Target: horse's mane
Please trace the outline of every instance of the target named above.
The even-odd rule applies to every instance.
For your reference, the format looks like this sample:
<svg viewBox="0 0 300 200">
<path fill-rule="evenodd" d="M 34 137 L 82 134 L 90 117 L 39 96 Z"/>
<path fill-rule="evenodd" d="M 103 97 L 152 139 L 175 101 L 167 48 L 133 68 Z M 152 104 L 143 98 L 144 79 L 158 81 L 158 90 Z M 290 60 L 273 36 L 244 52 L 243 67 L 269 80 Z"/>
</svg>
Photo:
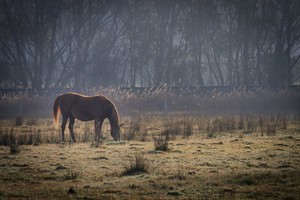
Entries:
<svg viewBox="0 0 300 200">
<path fill-rule="evenodd" d="M 117 120 L 117 124 L 119 125 L 120 124 L 120 120 L 118 110 L 116 108 L 115 104 L 110 100 L 106 98 L 106 99 L 110 101 L 113 107 L 112 108 L 111 118 L 113 118 Z"/>
<path fill-rule="evenodd" d="M 77 95 L 83 97 L 92 97 L 90 96 L 89 96 L 82 94 L 74 92 L 69 92 L 66 94 L 72 94 Z M 98 96 L 97 94 L 96 96 Z"/>
</svg>

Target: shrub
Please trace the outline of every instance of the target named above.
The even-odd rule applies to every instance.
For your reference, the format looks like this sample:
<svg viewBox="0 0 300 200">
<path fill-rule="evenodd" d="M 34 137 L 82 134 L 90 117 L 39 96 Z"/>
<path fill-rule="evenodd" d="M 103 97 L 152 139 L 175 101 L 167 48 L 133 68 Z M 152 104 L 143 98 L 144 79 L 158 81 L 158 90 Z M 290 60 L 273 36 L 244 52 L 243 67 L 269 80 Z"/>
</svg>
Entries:
<svg viewBox="0 0 300 200">
<path fill-rule="evenodd" d="M 24 121 L 22 116 L 16 116 L 15 119 L 15 126 L 22 126 L 23 125 L 23 121 Z"/>
<path fill-rule="evenodd" d="M 149 169 L 149 163 L 148 161 L 142 154 L 136 153 L 134 157 L 131 158 L 128 165 L 124 166 L 125 169 L 122 175 L 136 175 L 142 173 L 147 173 Z"/>
<path fill-rule="evenodd" d="M 10 154 L 19 154 L 21 150 L 20 146 L 17 141 L 15 134 L 12 132 L 11 131 L 9 138 Z"/>
<path fill-rule="evenodd" d="M 80 172 L 79 172 L 72 170 L 68 170 L 68 172 L 65 176 L 64 179 L 67 180 L 74 180 L 78 179 L 79 175 L 80 177 Z"/>
<path fill-rule="evenodd" d="M 39 124 L 38 123 L 38 118 L 36 117 L 29 117 L 31 118 L 27 118 L 26 123 L 26 124 L 30 126 L 35 125 Z"/>
<path fill-rule="evenodd" d="M 243 130 L 244 128 L 244 119 L 243 115 L 241 115 L 238 122 L 238 128 L 239 130 Z"/>
<path fill-rule="evenodd" d="M 207 118 L 203 117 L 199 117 L 197 120 L 198 131 L 201 132 L 206 132 Z"/>
<path fill-rule="evenodd" d="M 18 143 L 18 144 L 23 145 L 27 145 L 32 144 L 30 140 L 30 135 L 28 136 L 27 134 L 20 134 L 17 139 Z M 29 140 L 28 138 L 29 137 Z"/>
<path fill-rule="evenodd" d="M 275 121 L 276 121 L 277 127 L 279 129 L 283 130 L 287 130 L 288 120 L 287 121 L 287 116 L 278 114 Z"/>
<path fill-rule="evenodd" d="M 39 130 L 37 131 L 34 129 L 30 129 L 30 133 L 29 134 L 25 133 L 23 134 L 19 134 L 17 138 L 16 136 L 16 139 L 19 145 L 32 145 L 36 146 L 42 143 L 42 136 Z"/>
<path fill-rule="evenodd" d="M 54 131 L 52 131 L 50 137 L 49 143 L 56 143 L 57 139 L 56 135 L 55 135 Z"/>
<path fill-rule="evenodd" d="M 184 180 L 188 177 L 186 177 L 186 174 L 182 169 L 178 169 L 176 174 L 173 175 L 168 178 L 173 179 L 180 180 Z"/>
<path fill-rule="evenodd" d="M 141 120 L 134 120 L 130 122 L 128 130 L 126 130 L 123 137 L 124 139 L 130 141 L 128 140 L 133 140 L 137 138 L 140 134 L 141 130 Z"/>
<path fill-rule="evenodd" d="M 210 120 L 208 120 L 207 129 L 206 128 L 207 134 L 207 138 L 212 138 L 216 137 L 217 129 L 214 122 Z"/>
<path fill-rule="evenodd" d="M 33 145 L 36 146 L 42 143 L 42 136 L 39 130 L 37 133 L 34 129 L 33 141 Z"/>
<path fill-rule="evenodd" d="M 177 137 L 175 136 L 180 136 L 182 132 L 181 123 L 175 120 L 171 121 L 171 118 L 170 121 L 165 122 L 163 125 L 163 132 L 160 134 L 168 137 L 168 139 L 174 139 Z"/>
<path fill-rule="evenodd" d="M 21 150 L 20 146 L 16 141 L 15 143 L 11 143 L 10 146 L 10 154 L 19 154 Z"/>
<path fill-rule="evenodd" d="M 229 180 L 228 182 L 231 184 L 235 184 L 244 186 L 247 185 L 253 185 L 255 184 L 255 180 L 254 177 L 247 175 L 249 176 L 245 175 L 240 177 L 236 177 L 234 178 Z"/>
<path fill-rule="evenodd" d="M 11 137 L 14 135 L 14 130 L 12 127 L 10 130 L 7 128 L 5 129 L 1 129 L 0 132 L 0 145 L 9 146 L 11 143 L 11 139 L 15 139 Z"/>
<path fill-rule="evenodd" d="M 187 119 L 183 121 L 183 138 L 187 138 L 191 136 L 193 133 L 193 125 L 192 120 L 188 119 Z"/>
<path fill-rule="evenodd" d="M 154 137 L 153 139 L 154 141 L 155 150 L 166 151 L 170 150 L 169 149 L 168 144 L 169 146 L 169 137 L 168 133 L 163 134 L 165 133 L 162 134 L 164 135 L 161 135 L 157 138 Z"/>
<path fill-rule="evenodd" d="M 256 124 L 253 116 L 247 116 L 246 119 L 246 126 L 244 128 L 243 132 L 246 134 L 250 134 L 254 132 L 255 132 L 256 128 Z"/>
<path fill-rule="evenodd" d="M 139 137 L 139 141 L 142 141 L 143 142 L 147 140 L 147 138 L 148 134 L 146 130 L 142 132 L 141 131 Z"/>
<path fill-rule="evenodd" d="M 276 133 L 276 124 L 277 126 L 276 122 L 270 122 L 266 124 L 266 132 L 268 136 L 274 136 Z"/>
</svg>

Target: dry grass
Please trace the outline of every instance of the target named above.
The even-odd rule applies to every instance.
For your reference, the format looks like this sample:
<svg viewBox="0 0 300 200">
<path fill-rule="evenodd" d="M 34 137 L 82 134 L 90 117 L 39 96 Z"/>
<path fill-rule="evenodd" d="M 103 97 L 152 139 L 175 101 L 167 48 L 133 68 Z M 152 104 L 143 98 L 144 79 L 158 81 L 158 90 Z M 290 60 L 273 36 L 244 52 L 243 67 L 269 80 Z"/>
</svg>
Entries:
<svg viewBox="0 0 300 200">
<path fill-rule="evenodd" d="M 153 138 L 155 150 L 164 151 L 168 151 L 169 149 L 169 135 L 167 134 L 163 134 L 161 135 Z"/>
<path fill-rule="evenodd" d="M 299 118 L 282 115 L 220 116 L 216 117 L 190 116 L 178 114 L 169 116 L 163 115 L 145 115 L 141 120 L 140 129 L 136 133 L 136 138 L 118 143 L 106 141 L 98 148 L 90 145 L 91 140 L 86 141 L 85 135 L 93 137 L 93 122 L 87 124 L 76 122 L 75 127 L 75 134 L 80 142 L 75 144 L 58 144 L 49 141 L 58 141 L 58 132 L 54 131 L 51 119 L 39 119 L 29 126 L 26 122 L 19 126 L 15 126 L 14 121 L 0 120 L 1 125 L 0 138 L 2 142 L 0 149 L 0 199 L 149 199 L 170 199 L 175 197 L 179 199 L 298 199 L 300 187 L 300 123 Z M 21 151 L 17 154 L 11 154 L 9 144 L 12 139 L 6 139 L 12 132 L 16 141 L 24 135 L 28 137 L 22 141 L 28 141 L 31 135 L 40 133 L 39 145 L 35 147 L 33 142 L 21 146 Z M 168 143 L 168 151 L 156 151 L 153 142 L 153 137 L 158 137 L 167 132 L 171 134 Z M 122 132 L 130 132 L 131 127 L 130 122 L 137 123 L 138 119 L 132 117 L 123 119 L 127 124 Z M 109 126 L 106 121 L 103 128 L 104 136 L 109 139 Z M 268 126 L 275 127 L 275 134 L 268 132 Z M 145 140 L 141 142 L 139 134 L 147 133 Z M 209 129 L 215 137 L 207 137 Z M 9 145 L 4 146 L 3 140 Z M 68 129 L 66 133 L 68 139 Z"/>
<path fill-rule="evenodd" d="M 125 165 L 124 167 L 124 171 L 122 173 L 123 176 L 132 175 L 137 175 L 143 173 L 147 173 L 150 167 L 149 161 L 141 154 L 140 153 L 136 153 L 132 158 L 130 158 L 129 164 Z"/>
</svg>

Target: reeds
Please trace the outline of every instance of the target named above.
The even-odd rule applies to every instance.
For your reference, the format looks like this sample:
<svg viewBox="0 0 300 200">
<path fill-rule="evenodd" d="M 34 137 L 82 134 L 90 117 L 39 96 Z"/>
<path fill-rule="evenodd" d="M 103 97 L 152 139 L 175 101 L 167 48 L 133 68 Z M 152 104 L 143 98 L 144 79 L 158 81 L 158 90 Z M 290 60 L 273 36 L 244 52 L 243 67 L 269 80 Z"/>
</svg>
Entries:
<svg viewBox="0 0 300 200">
<path fill-rule="evenodd" d="M 133 140 L 137 140 L 144 135 L 141 134 L 142 130 L 142 120 L 139 118 L 133 118 L 130 122 L 128 127 L 124 132 L 124 133 L 122 137 L 125 140 L 129 140 L 127 141 Z"/>
<path fill-rule="evenodd" d="M 112 99 L 118 108 L 121 114 L 129 115 L 137 111 L 142 112 L 186 112 L 201 113 L 201 115 L 226 115 L 235 113 L 256 114 L 262 113 L 267 114 L 281 112 L 297 112 L 300 105 L 300 93 L 295 90 L 281 89 L 277 91 L 270 89 L 264 89 L 248 90 L 244 88 L 239 88 L 228 90 L 222 90 L 217 88 L 214 90 L 208 90 L 204 88 L 197 88 L 193 92 L 188 88 L 179 88 L 175 89 L 164 87 L 159 87 L 155 88 L 150 88 L 142 90 L 121 90 L 117 88 L 105 88 L 91 89 L 82 93 L 89 95 L 102 94 Z M 58 94 L 53 93 L 46 96 L 36 96 L 24 93 L 19 95 L 0 95 L 0 117 L 30 116 L 43 117 L 50 117 L 53 101 Z"/>
<path fill-rule="evenodd" d="M 248 114 L 215 116 L 203 116 L 182 114 L 162 115 L 154 115 L 148 112 L 143 118 L 139 117 L 134 117 L 126 118 L 126 125 L 122 127 L 121 134 L 122 140 L 133 141 L 149 141 L 153 140 L 155 149 L 164 151 L 168 149 L 168 141 L 180 138 L 187 139 L 191 137 L 195 134 L 201 134 L 208 138 L 214 138 L 226 134 L 234 135 L 273 136 L 280 132 L 288 131 L 299 124 L 299 120 L 298 115 L 275 114 L 273 115 L 252 115 Z M 45 143 L 58 143 L 61 131 L 54 129 L 52 123 L 44 122 L 39 122 L 39 120 L 33 120 L 38 124 L 29 126 L 28 125 L 16 126 L 14 122 L 9 123 L 0 129 L 0 145 L 8 146 L 16 141 L 18 145 L 37 145 Z M 93 123 L 87 124 L 77 122 L 76 126 L 74 129 L 77 142 L 94 142 L 94 128 Z M 106 123 L 101 131 L 105 139 L 110 139 L 110 127 Z M 67 141 L 69 137 L 69 131 L 67 128 L 65 131 Z M 28 120 L 24 119 L 25 123 Z"/>
</svg>

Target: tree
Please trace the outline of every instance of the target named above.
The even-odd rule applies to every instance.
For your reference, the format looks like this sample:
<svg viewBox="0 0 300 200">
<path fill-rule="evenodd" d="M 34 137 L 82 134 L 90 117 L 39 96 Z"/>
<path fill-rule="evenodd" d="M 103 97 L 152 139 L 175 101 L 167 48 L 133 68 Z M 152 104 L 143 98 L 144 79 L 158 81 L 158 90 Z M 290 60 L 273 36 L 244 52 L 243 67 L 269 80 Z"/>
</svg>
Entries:
<svg viewBox="0 0 300 200">
<path fill-rule="evenodd" d="M 31 87 L 35 89 L 40 89 L 43 85 L 46 78 L 50 82 L 53 70 L 52 69 L 53 65 L 46 65 L 50 63 L 45 53 L 52 52 L 52 60 L 53 58 L 54 45 L 48 45 L 49 43 L 53 43 L 54 37 L 56 30 L 56 24 L 61 8 L 59 1 L 42 2 L 38 0 L 28 1 L 22 1 L 22 2 L 11 0 L 12 1 L 1 0 L 0 5 L 1 9 L 4 14 L 2 26 L 1 39 L 2 51 L 5 55 L 8 66 L 10 66 L 11 73 L 15 84 L 24 87 Z M 46 71 L 47 76 L 44 75 Z"/>
<path fill-rule="evenodd" d="M 284 85 L 293 84 L 297 81 L 298 73 L 297 67 L 300 57 L 299 51 L 300 47 L 300 1 L 294 0 L 271 0 L 267 1 L 255 0 L 221 0 L 215 1 L 199 0 L 181 1 L 167 0 L 163 1 L 153 0 L 128 0 L 124 1 L 110 0 L 54 0 L 50 1 L 32 0 L 21 1 L 15 0 L 0 0 L 0 44 L 1 86 L 8 83 L 12 87 L 32 88 L 38 90 L 44 88 L 76 88 L 80 90 L 92 87 L 107 86 L 157 86 L 164 84 L 169 86 L 180 85 L 213 86 Z"/>
</svg>

